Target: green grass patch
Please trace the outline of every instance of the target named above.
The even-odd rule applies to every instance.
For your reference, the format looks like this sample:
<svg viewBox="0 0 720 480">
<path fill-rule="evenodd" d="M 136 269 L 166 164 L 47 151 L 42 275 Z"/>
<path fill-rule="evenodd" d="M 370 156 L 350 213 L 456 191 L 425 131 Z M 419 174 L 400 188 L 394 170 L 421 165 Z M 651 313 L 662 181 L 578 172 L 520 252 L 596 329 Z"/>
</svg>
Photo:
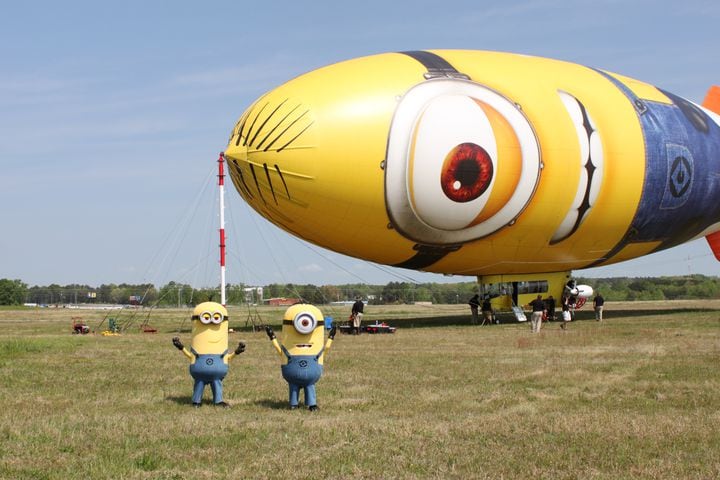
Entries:
<svg viewBox="0 0 720 480">
<path fill-rule="evenodd" d="M 408 479 L 525 478 L 720 478 L 720 371 L 720 314 L 717 310 L 674 311 L 671 303 L 659 310 L 647 309 L 643 315 L 620 315 L 620 309 L 607 308 L 606 322 L 576 321 L 563 331 L 557 323 L 546 324 L 539 335 L 532 335 L 525 324 L 469 326 L 469 316 L 454 306 L 438 307 L 439 318 L 426 317 L 428 309 L 371 307 L 369 312 L 400 327 L 395 335 L 339 335 L 326 359 L 326 372 L 317 387 L 320 411 L 287 410 L 287 386 L 281 376 L 279 359 L 264 333 L 245 330 L 242 311 L 231 313 L 241 331 L 231 334 L 231 344 L 244 340 L 248 351 L 233 360 L 223 386 L 231 409 L 189 406 L 192 387 L 187 360 L 170 343 L 176 332 L 188 344 L 191 336 L 181 326 L 187 310 L 154 311 L 150 322 L 160 333 L 144 334 L 134 328 L 117 337 L 70 334 L 70 312 L 57 309 L 0 312 L 0 404 L 0 478 L 49 479 L 384 478 Z M 89 326 L 101 325 L 105 312 L 82 312 Z M 283 309 L 267 310 L 260 313 L 277 325 Z M 410 326 L 418 319 L 430 318 L 419 328 Z"/>
</svg>

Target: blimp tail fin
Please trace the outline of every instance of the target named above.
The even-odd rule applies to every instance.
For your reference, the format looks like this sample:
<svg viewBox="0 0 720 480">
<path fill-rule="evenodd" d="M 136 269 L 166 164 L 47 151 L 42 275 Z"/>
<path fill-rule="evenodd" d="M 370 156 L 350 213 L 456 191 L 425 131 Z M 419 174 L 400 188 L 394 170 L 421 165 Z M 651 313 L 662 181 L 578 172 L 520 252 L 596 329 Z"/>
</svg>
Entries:
<svg viewBox="0 0 720 480">
<path fill-rule="evenodd" d="M 706 239 L 717 260 L 720 261 L 720 230 L 719 232 L 715 232 L 706 236 Z"/>
<path fill-rule="evenodd" d="M 715 113 L 720 114 L 720 86 L 711 86 L 707 93 L 702 105 L 702 106 Z M 705 237 L 716 258 L 720 262 L 720 231 L 709 234 Z"/>
<path fill-rule="evenodd" d="M 711 86 L 707 93 L 702 105 L 702 106 L 715 113 L 720 114 L 720 86 Z"/>
</svg>

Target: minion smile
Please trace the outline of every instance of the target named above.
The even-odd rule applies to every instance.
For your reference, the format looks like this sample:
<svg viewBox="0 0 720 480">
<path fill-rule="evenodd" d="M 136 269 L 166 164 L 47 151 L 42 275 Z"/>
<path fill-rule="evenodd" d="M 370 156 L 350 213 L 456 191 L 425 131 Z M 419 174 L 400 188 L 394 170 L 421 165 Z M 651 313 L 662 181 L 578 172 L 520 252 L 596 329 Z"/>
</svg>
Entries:
<svg viewBox="0 0 720 480">
<path fill-rule="evenodd" d="M 298 348 L 311 348 L 312 346 L 312 344 L 310 343 L 303 343 L 299 344 L 296 344 L 295 347 Z"/>
<path fill-rule="evenodd" d="M 603 171 L 604 157 L 600 136 L 591 117 L 582 103 L 575 97 L 563 91 L 558 91 L 561 100 L 574 124 L 580 147 L 580 155 L 579 160 L 581 167 L 581 172 L 577 187 L 575 198 L 563 221 L 556 231 L 551 239 L 550 244 L 555 244 L 569 237 L 575 233 L 594 207 L 598 197 L 603 178 Z"/>
</svg>

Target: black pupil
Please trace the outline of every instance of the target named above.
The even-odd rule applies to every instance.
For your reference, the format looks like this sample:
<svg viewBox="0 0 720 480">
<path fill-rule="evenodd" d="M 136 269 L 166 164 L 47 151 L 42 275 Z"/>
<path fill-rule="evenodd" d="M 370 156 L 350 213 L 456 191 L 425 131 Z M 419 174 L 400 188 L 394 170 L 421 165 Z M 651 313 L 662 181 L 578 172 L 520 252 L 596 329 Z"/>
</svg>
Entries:
<svg viewBox="0 0 720 480">
<path fill-rule="evenodd" d="M 461 186 L 473 185 L 477 181 L 480 174 L 480 169 L 478 163 L 472 159 L 464 159 L 459 162 L 456 172 L 456 179 L 460 182 Z"/>
</svg>

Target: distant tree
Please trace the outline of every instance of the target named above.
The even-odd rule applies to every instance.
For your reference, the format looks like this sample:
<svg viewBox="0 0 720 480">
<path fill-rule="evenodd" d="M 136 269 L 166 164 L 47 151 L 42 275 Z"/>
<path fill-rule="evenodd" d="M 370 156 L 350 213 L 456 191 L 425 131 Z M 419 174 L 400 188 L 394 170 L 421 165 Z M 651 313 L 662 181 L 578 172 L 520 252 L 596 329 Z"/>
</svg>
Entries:
<svg viewBox="0 0 720 480">
<path fill-rule="evenodd" d="M 382 292 L 384 303 L 392 304 L 403 303 L 411 303 L 414 299 L 414 285 L 406 282 L 390 282 L 385 287 Z"/>
<path fill-rule="evenodd" d="M 0 305 L 20 305 L 24 303 L 27 292 L 27 285 L 19 280 L 0 279 Z"/>
<path fill-rule="evenodd" d="M 142 293 L 138 293 L 142 298 L 143 305 L 147 306 L 152 305 L 156 303 L 159 295 L 157 290 L 154 285 L 150 284 L 143 284 L 145 285 L 140 285 Z"/>
<path fill-rule="evenodd" d="M 325 285 L 320 288 L 320 292 L 322 296 L 325 301 L 325 303 L 329 303 L 342 300 L 342 295 L 341 291 L 337 286 L 331 285 Z"/>
<path fill-rule="evenodd" d="M 270 284 L 264 287 L 264 298 L 276 298 L 282 296 L 283 286 L 276 284 Z"/>
<path fill-rule="evenodd" d="M 720 297 L 720 282 L 709 279 L 699 279 L 699 281 L 693 282 L 693 285 L 689 286 L 687 292 L 687 296 L 691 298 L 702 298 L 707 299 Z"/>
<path fill-rule="evenodd" d="M 229 305 L 239 305 L 244 304 L 250 301 L 254 302 L 260 300 L 252 296 L 246 299 L 245 284 L 236 284 L 235 285 L 229 284 L 226 287 L 226 303 Z"/>
<path fill-rule="evenodd" d="M 111 303 L 115 304 L 128 303 L 123 301 L 127 299 L 126 293 L 124 289 L 117 286 L 111 290 L 109 297 Z"/>
<path fill-rule="evenodd" d="M 430 285 L 426 284 L 417 286 L 413 289 L 413 297 L 414 301 L 430 302 L 434 301 L 434 297 L 432 289 Z"/>
<path fill-rule="evenodd" d="M 195 303 L 194 296 L 194 290 L 190 285 L 177 283 L 172 281 L 161 287 L 159 291 L 159 295 L 158 304 L 166 306 L 183 306 Z"/>
<path fill-rule="evenodd" d="M 165 306 L 194 305 L 207 300 L 220 301 L 218 287 L 194 289 L 191 285 L 170 282 L 158 290 L 153 284 L 104 284 L 98 287 L 74 284 L 62 286 L 57 284 L 29 287 L 20 281 L 4 279 L 0 281 L 0 304 L 16 304 L 26 302 L 43 304 L 78 303 L 128 303 L 131 296 L 143 298 L 143 305 L 160 305 Z M 443 304 L 465 303 L 478 290 L 477 282 L 437 283 L 390 282 L 385 285 L 354 284 L 317 286 L 313 285 L 271 284 L 263 287 L 265 299 L 276 297 L 301 298 L 311 303 L 322 304 L 340 300 L 351 300 L 360 297 L 374 304 L 411 303 L 415 301 L 430 301 Z M 701 275 L 646 278 L 619 277 L 607 278 L 576 278 L 578 283 L 590 285 L 610 301 L 637 300 L 690 299 L 720 298 L 720 278 Z M 247 302 L 243 284 L 232 285 L 228 284 L 226 304 L 238 305 Z"/>
</svg>

